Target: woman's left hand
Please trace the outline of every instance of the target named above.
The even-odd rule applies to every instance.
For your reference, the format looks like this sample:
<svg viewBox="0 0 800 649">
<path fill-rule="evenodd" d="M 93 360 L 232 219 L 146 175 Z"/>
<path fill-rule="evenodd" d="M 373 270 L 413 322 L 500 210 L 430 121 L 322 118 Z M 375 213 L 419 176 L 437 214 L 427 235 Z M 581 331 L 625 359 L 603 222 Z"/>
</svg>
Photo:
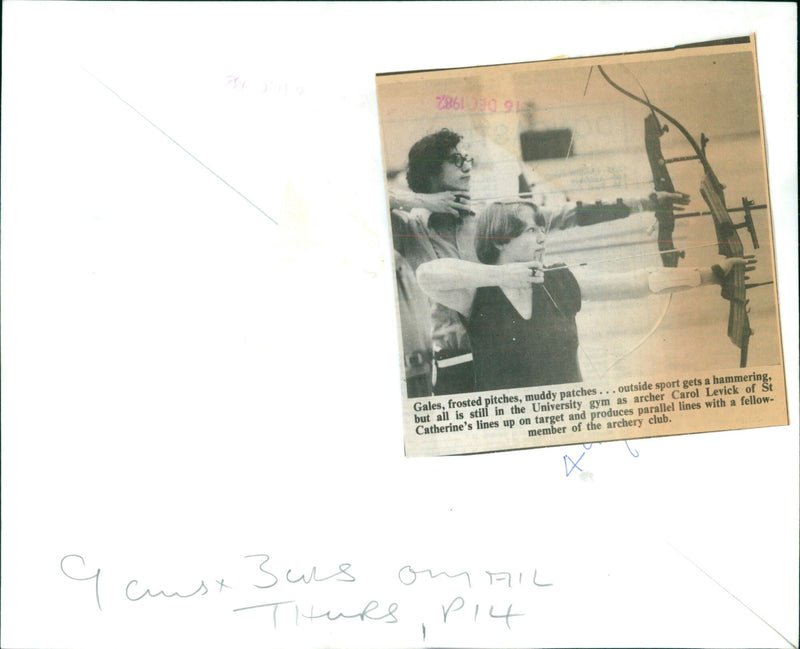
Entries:
<svg viewBox="0 0 800 649">
<path fill-rule="evenodd" d="M 673 210 L 678 211 L 682 210 L 684 206 L 689 204 L 691 198 L 689 194 L 681 192 L 656 191 L 651 195 L 651 199 L 656 206 L 666 204 L 670 206 Z"/>
<path fill-rule="evenodd" d="M 732 271 L 735 266 L 740 265 L 745 265 L 745 273 L 755 269 L 757 262 L 755 255 L 750 255 L 743 257 L 734 257 L 726 258 L 718 265 L 722 270 L 724 278 Z"/>
</svg>

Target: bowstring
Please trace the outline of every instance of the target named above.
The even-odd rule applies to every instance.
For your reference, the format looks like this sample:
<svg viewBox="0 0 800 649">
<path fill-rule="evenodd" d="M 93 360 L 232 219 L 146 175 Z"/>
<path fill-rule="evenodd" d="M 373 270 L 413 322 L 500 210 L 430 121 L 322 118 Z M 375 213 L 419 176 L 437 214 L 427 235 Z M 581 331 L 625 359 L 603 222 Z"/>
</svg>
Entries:
<svg viewBox="0 0 800 649">
<path fill-rule="evenodd" d="M 592 373 L 599 379 L 604 377 L 619 363 L 642 346 L 653 334 L 660 326 L 666 316 L 672 301 L 672 293 L 668 293 L 665 297 L 662 310 L 655 323 L 646 334 L 642 337 L 632 346 L 620 355 L 599 374 L 595 365 L 591 357 L 583 346 L 579 339 L 578 347 L 581 351 L 588 362 L 592 369 Z M 655 116 L 655 111 L 646 91 L 638 78 L 625 64 L 620 64 L 635 81 L 644 96 L 651 113 Z M 587 77 L 587 81 L 584 89 L 583 96 L 585 99 L 588 89 L 589 83 L 594 66 L 595 65 L 591 65 Z M 569 154 L 571 150 L 573 142 L 571 138 Z M 656 116 L 656 124 L 661 123 Z M 646 184 L 652 184 L 652 179 Z M 642 258 L 648 255 L 641 255 Z"/>
</svg>

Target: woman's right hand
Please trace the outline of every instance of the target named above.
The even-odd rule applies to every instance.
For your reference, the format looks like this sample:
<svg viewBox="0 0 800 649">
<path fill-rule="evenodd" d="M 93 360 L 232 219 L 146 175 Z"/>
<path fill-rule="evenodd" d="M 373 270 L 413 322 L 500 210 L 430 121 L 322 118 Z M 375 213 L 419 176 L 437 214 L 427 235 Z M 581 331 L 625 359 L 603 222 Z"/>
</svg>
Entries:
<svg viewBox="0 0 800 649">
<path fill-rule="evenodd" d="M 452 191 L 445 191 L 443 192 L 428 194 L 415 194 L 415 199 L 419 201 L 421 207 L 423 207 L 433 213 L 446 213 L 455 216 L 459 216 L 459 210 L 469 210 L 468 205 L 470 197 L 468 193 Z"/>
<path fill-rule="evenodd" d="M 514 288 L 518 289 L 527 288 L 534 284 L 540 284 L 544 282 L 544 273 L 542 261 L 529 261 L 527 262 L 517 262 L 505 264 L 497 266 L 500 275 L 498 279 L 498 285 L 507 288 Z"/>
</svg>

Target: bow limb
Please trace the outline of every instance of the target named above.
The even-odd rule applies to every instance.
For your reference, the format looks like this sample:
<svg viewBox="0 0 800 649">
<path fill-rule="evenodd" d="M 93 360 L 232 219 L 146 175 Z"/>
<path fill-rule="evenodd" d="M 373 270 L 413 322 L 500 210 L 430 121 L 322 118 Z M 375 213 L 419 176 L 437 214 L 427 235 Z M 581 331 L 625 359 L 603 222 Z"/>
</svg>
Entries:
<svg viewBox="0 0 800 649">
<path fill-rule="evenodd" d="M 606 81 L 613 87 L 625 95 L 651 108 L 644 122 L 644 143 L 651 171 L 654 190 L 675 193 L 675 188 L 669 173 L 661 148 L 660 139 L 666 130 L 659 122 L 655 108 L 649 100 L 643 100 L 624 89 L 611 80 L 602 67 L 598 65 L 598 69 Z M 670 203 L 657 204 L 654 213 L 658 228 L 657 236 L 658 248 L 661 253 L 662 264 L 666 267 L 677 267 L 678 259 L 685 257 L 685 252 L 676 250 L 673 239 L 675 220 L 674 211 Z M 666 298 L 661 312 L 652 327 L 626 351 L 605 368 L 601 376 L 605 376 L 616 365 L 644 344 L 660 326 L 666 316 L 671 304 L 671 294 Z M 647 96 L 642 87 L 642 92 Z"/>
<path fill-rule="evenodd" d="M 653 178 L 653 183 L 656 191 L 675 192 L 674 185 L 668 172 L 661 149 L 660 140 L 663 132 L 655 114 L 651 112 L 645 119 L 645 146 Z M 658 248 L 662 253 L 662 262 L 665 267 L 677 267 L 679 258 L 685 257 L 685 253 L 676 251 L 673 239 L 673 235 L 675 224 L 675 214 L 670 202 L 655 205 L 655 216 L 658 226 Z"/>
<path fill-rule="evenodd" d="M 728 337 L 740 350 L 740 367 L 746 367 L 749 343 L 749 339 L 753 332 L 749 322 L 745 269 L 744 265 L 736 265 L 727 276 L 721 279 L 722 287 L 721 295 L 729 301 Z M 725 204 L 723 189 L 719 187 L 706 175 L 701 182 L 701 194 L 711 210 L 717 236 L 719 253 L 726 257 L 744 257 L 743 245 L 737 233 L 737 226 L 733 224 Z M 757 241 L 754 237 L 754 248 L 758 247 Z"/>
<path fill-rule="evenodd" d="M 704 168 L 713 178 L 716 183 L 719 184 L 705 156 L 704 147 L 707 141 L 704 136 L 700 138 L 703 146 L 698 145 L 694 138 L 683 125 L 667 112 L 651 103 L 647 98 L 644 99 L 621 87 L 611 79 L 602 67 L 598 65 L 598 69 L 606 81 L 614 88 L 626 96 L 647 107 L 650 111 L 656 123 L 658 124 L 657 114 L 662 116 L 676 127 L 687 140 L 694 150 L 698 160 L 703 164 Z M 661 131 L 666 133 L 666 128 L 658 126 Z"/>
<path fill-rule="evenodd" d="M 671 117 L 653 105 L 642 88 L 646 99 L 642 99 L 615 83 L 599 64 L 598 70 L 606 81 L 614 88 L 626 96 L 648 107 L 650 111 L 644 122 L 644 141 L 652 176 L 654 188 L 658 191 L 675 192 L 675 188 L 667 168 L 667 163 L 661 150 L 660 139 L 667 129 L 660 124 L 656 113 L 661 114 L 672 121 Z M 677 267 L 678 259 L 684 257 L 685 253 L 675 251 L 673 236 L 675 221 L 674 211 L 670 203 L 655 205 L 655 216 L 658 226 L 658 248 L 662 253 L 662 262 L 665 267 Z"/>
<path fill-rule="evenodd" d="M 746 226 L 753 240 L 754 249 L 759 247 L 750 211 L 751 202 L 743 198 L 745 221 L 740 224 L 733 224 L 725 202 L 724 186 L 718 179 L 705 154 L 706 137 L 702 133 L 700 145 L 680 122 L 663 110 L 652 104 L 647 97 L 641 98 L 616 84 L 598 64 L 598 69 L 606 81 L 619 92 L 648 108 L 651 112 L 646 119 L 646 143 L 654 137 L 658 138 L 667 130 L 658 123 L 657 114 L 662 116 L 677 128 L 694 150 L 695 154 L 670 161 L 664 159 L 657 138 L 648 145 L 648 154 L 657 190 L 660 182 L 668 192 L 671 184 L 666 168 L 669 162 L 697 159 L 703 167 L 704 173 L 700 188 L 701 195 L 709 207 L 714 222 L 719 254 L 729 257 L 744 257 L 743 246 L 736 230 Z M 745 268 L 738 264 L 722 280 L 722 296 L 729 301 L 728 337 L 740 350 L 740 367 L 746 367 L 749 339 L 753 332 L 750 328 L 747 305 Z M 670 226 L 674 226 L 674 214 L 659 218 L 659 248 L 665 245 L 661 235 L 668 235 L 668 245 L 672 243 L 672 231 Z M 671 265 L 673 258 L 662 255 L 665 265 Z M 672 266 L 678 264 L 675 256 Z"/>
</svg>

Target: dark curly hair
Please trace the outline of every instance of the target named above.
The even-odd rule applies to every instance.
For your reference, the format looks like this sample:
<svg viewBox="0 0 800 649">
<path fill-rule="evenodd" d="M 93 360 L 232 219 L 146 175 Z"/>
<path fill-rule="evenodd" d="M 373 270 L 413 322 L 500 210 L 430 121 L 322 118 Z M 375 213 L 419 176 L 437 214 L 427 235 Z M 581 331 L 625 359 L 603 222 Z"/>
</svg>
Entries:
<svg viewBox="0 0 800 649">
<path fill-rule="evenodd" d="M 457 147 L 458 143 L 462 140 L 462 136 L 446 128 L 445 128 L 437 132 L 424 137 L 413 145 L 409 152 L 409 162 L 406 177 L 409 188 L 415 193 L 432 193 L 432 179 L 438 175 L 451 150 Z"/>
<path fill-rule="evenodd" d="M 500 251 L 496 244 L 503 244 L 519 236 L 529 226 L 519 215 L 520 208 L 528 207 L 534 211 L 534 221 L 539 227 L 546 228 L 546 220 L 534 203 L 527 201 L 509 201 L 491 203 L 478 218 L 475 239 L 476 255 L 483 264 L 496 264 L 499 257 Z"/>
</svg>

